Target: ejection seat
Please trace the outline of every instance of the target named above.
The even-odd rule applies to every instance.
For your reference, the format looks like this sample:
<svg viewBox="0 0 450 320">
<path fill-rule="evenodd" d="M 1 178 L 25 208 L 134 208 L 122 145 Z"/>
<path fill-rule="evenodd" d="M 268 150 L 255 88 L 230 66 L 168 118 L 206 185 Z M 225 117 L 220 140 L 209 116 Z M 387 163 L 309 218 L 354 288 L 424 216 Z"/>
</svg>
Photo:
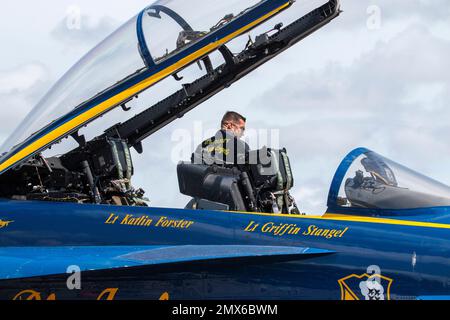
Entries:
<svg viewBox="0 0 450 320">
<path fill-rule="evenodd" d="M 286 150 L 276 150 L 265 148 L 260 150 L 250 152 L 247 156 L 247 164 L 236 167 L 227 167 L 215 165 L 193 164 L 197 162 L 180 162 L 177 168 L 180 192 L 185 195 L 193 197 L 186 209 L 245 211 L 273 213 L 300 214 L 295 201 L 288 191 L 293 187 L 294 181 L 289 159 Z"/>
<path fill-rule="evenodd" d="M 211 166 L 200 164 L 193 164 L 190 162 L 180 162 L 177 168 L 180 191 L 183 194 L 193 197 L 186 207 L 186 209 L 213 210 L 220 210 L 243 211 L 247 209 L 241 192 L 239 187 L 239 183 L 241 172 L 236 168 L 231 169 L 217 166 Z"/>
</svg>

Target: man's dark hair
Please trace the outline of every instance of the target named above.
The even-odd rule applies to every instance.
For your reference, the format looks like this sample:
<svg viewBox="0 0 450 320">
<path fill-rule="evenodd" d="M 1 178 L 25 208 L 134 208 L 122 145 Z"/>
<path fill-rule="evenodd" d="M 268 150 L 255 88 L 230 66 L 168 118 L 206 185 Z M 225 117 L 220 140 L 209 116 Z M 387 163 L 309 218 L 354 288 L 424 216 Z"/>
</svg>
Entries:
<svg viewBox="0 0 450 320">
<path fill-rule="evenodd" d="M 246 118 L 240 114 L 236 112 L 230 111 L 228 111 L 224 116 L 222 120 L 221 125 L 222 127 L 228 123 L 230 122 L 235 123 L 239 122 L 240 120 L 244 120 L 242 121 L 246 122 Z"/>
</svg>

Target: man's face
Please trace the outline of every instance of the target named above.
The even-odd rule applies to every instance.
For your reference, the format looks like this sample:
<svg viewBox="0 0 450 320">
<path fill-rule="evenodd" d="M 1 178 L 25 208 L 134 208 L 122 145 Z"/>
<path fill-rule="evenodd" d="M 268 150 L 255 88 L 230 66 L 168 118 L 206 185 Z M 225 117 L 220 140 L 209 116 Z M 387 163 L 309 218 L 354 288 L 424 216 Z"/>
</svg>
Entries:
<svg viewBox="0 0 450 320">
<path fill-rule="evenodd" d="M 246 128 L 246 122 L 241 119 L 237 122 L 229 123 L 228 128 L 228 130 L 232 131 L 235 136 L 239 138 L 242 138 L 244 135 Z"/>
</svg>

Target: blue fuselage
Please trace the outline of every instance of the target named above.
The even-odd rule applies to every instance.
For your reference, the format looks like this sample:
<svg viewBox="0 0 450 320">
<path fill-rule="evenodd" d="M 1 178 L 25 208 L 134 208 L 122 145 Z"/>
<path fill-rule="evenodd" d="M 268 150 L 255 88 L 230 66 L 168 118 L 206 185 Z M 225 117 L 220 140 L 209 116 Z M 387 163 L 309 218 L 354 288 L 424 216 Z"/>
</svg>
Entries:
<svg viewBox="0 0 450 320">
<path fill-rule="evenodd" d="M 343 288 L 342 280 L 349 282 L 360 281 L 370 266 L 378 266 L 380 274 L 391 299 L 405 299 L 423 296 L 448 296 L 450 281 L 450 227 L 448 210 L 443 208 L 438 216 L 434 214 L 410 217 L 382 218 L 369 218 L 328 214 L 322 217 L 273 215 L 242 213 L 197 211 L 188 210 L 33 202 L 1 201 L 0 206 L 0 220 L 9 223 L 0 229 L 0 249 L 15 247 L 39 248 L 46 247 L 113 246 L 246 245 L 304 247 L 328 250 L 329 254 L 299 260 L 272 263 L 268 261 L 230 264 L 206 263 L 147 270 L 143 268 L 130 271 L 111 271 L 111 276 L 103 275 L 103 282 L 87 273 L 88 287 L 102 291 L 102 286 L 122 289 L 123 296 L 156 299 L 159 292 L 167 292 L 175 299 L 235 298 L 274 299 L 278 298 L 299 299 L 343 299 L 347 288 Z M 11 290 L 2 291 L 12 297 L 32 283 L 34 288 L 39 282 L 43 287 L 46 282 L 44 277 L 29 280 L 21 279 L 1 282 Z"/>
</svg>

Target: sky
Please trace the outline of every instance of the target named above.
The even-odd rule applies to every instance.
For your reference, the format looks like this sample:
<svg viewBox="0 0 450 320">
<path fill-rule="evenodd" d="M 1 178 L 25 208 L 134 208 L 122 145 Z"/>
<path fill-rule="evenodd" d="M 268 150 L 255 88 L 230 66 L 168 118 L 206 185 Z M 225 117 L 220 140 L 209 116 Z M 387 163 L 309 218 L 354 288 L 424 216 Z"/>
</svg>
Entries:
<svg viewBox="0 0 450 320">
<path fill-rule="evenodd" d="M 191 152 L 201 140 L 217 131 L 222 115 L 228 110 L 234 110 L 246 115 L 251 148 L 273 143 L 286 148 L 291 159 L 295 180 L 294 195 L 302 211 L 313 215 L 325 212 L 328 189 L 336 169 L 345 155 L 356 147 L 366 147 L 446 184 L 450 184 L 450 149 L 448 144 L 450 111 L 450 58 L 450 3 L 446 0 L 342 0 L 343 13 L 333 22 L 200 106 L 181 119 L 163 129 L 145 141 L 143 155 L 133 153 L 135 169 L 134 185 L 145 189 L 153 207 L 183 207 L 190 199 L 179 193 L 176 171 L 177 161 L 188 160 Z M 21 0 L 4 2 L 0 24 L 2 49 L 0 63 L 0 98 L 3 123 L 0 129 L 0 140 L 5 140 L 59 78 L 87 52 L 149 3 L 145 1 L 87 0 L 34 1 Z M 85 134 L 91 138 L 116 122 L 132 116 L 180 88 L 173 79 L 168 79 L 149 90 L 133 103 L 129 115 L 118 110 L 85 129 Z M 325 0 L 298 0 L 292 8 L 251 32 L 253 36 L 270 29 L 280 20 L 288 24 Z M 247 38 L 241 38 L 229 45 L 235 53 L 241 50 Z M 183 73 L 186 81 L 200 75 L 200 70 L 191 68 Z M 70 140 L 51 151 L 57 153 L 74 146 Z"/>
</svg>

